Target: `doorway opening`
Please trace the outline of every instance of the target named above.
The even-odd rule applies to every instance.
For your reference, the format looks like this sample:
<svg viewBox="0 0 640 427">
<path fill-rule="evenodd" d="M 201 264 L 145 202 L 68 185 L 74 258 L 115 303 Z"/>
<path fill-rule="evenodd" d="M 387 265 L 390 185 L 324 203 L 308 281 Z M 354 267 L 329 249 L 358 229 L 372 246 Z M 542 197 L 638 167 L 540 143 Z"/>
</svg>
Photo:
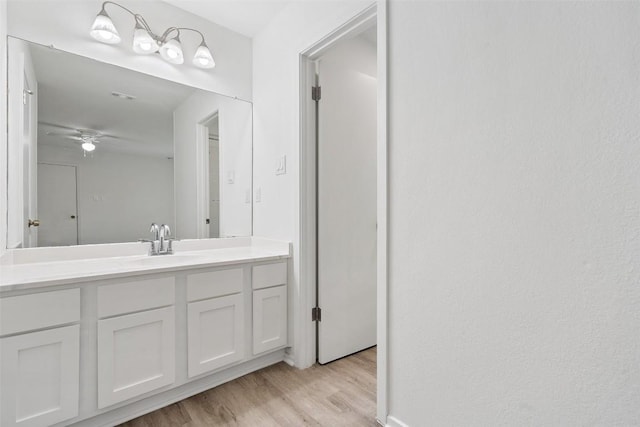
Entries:
<svg viewBox="0 0 640 427">
<path fill-rule="evenodd" d="M 376 51 L 376 24 L 334 43 L 314 61 L 316 81 L 313 97 L 316 109 L 316 285 L 316 304 L 318 316 L 316 323 L 316 361 L 322 365 L 376 345 L 376 121 L 377 72 Z"/>
<path fill-rule="evenodd" d="M 300 120 L 301 125 L 300 164 L 300 296 L 302 339 L 298 357 L 303 366 L 335 358 L 338 353 L 323 355 L 323 346 L 329 349 L 323 341 L 323 328 L 331 323 L 326 304 L 326 299 L 347 297 L 350 303 L 343 303 L 336 312 L 340 319 L 332 329 L 352 329 L 361 332 L 365 315 L 354 321 L 344 320 L 354 308 L 362 305 L 369 308 L 362 312 L 373 313 L 377 371 L 377 418 L 384 426 L 387 415 L 387 375 L 387 222 L 386 57 L 386 7 L 384 2 L 377 2 L 320 40 L 300 55 Z M 343 143 L 337 145 L 330 132 L 324 131 L 331 141 L 323 145 L 323 127 L 330 124 L 323 115 L 323 102 L 333 95 L 326 85 L 327 77 L 322 75 L 328 64 L 327 57 L 343 43 L 353 43 L 368 37 L 375 53 L 374 62 L 377 66 L 374 73 L 349 71 L 349 78 L 376 81 L 373 98 L 359 94 L 346 99 L 342 115 Z M 372 130 L 373 137 L 363 137 L 366 132 L 357 132 L 358 126 L 349 125 L 349 119 L 360 120 L 357 116 L 369 108 L 362 108 L 364 102 L 375 114 L 375 122 L 367 129 Z M 331 282 L 331 275 L 327 276 L 325 265 L 333 257 L 346 279 L 337 285 L 332 292 L 323 291 L 324 278 Z M 327 248 L 355 254 L 337 257 L 323 250 L 323 234 L 325 230 L 343 239 L 341 243 L 327 244 Z M 353 282 L 369 283 L 373 291 L 372 299 L 345 285 Z M 359 156 L 359 144 L 350 145 L 353 139 L 373 141 L 364 156 Z M 376 274 L 357 273 L 350 269 L 352 263 Z M 366 250 L 358 251 L 358 241 L 369 238 Z M 337 345 L 351 344 L 350 339 L 340 335 Z M 331 189 L 337 187 L 343 194 L 332 198 Z M 338 207 L 331 216 L 324 208 L 332 209 L 330 203 Z M 334 221 L 342 221 L 350 216 L 349 221 L 334 227 Z M 365 220 L 360 211 L 364 206 L 368 206 Z M 329 107 L 329 114 L 340 115 Z M 346 239 L 336 231 L 340 228 Z"/>
<path fill-rule="evenodd" d="M 208 221 L 209 229 L 208 238 L 216 238 L 220 237 L 220 161 L 219 116 L 217 111 L 210 119 L 203 124 L 208 129 L 208 169 Z"/>
</svg>

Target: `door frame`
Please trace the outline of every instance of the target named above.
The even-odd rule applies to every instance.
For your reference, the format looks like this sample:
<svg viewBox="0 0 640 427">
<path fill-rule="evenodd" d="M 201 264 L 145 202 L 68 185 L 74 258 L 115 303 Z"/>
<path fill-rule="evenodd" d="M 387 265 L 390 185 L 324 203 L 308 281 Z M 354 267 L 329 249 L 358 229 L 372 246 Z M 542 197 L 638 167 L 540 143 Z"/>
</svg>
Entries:
<svg viewBox="0 0 640 427">
<path fill-rule="evenodd" d="M 196 183 L 196 222 L 197 238 L 209 238 L 210 231 L 205 219 L 209 218 L 210 210 L 210 205 L 209 201 L 210 197 L 209 178 L 210 171 L 209 158 L 209 129 L 206 125 L 210 120 L 219 115 L 219 109 L 216 110 L 197 122 L 196 127 L 196 174 L 197 178 Z M 219 163 L 222 164 L 222 152 L 219 153 Z M 220 193 L 220 200 L 222 200 L 222 190 Z M 221 229 L 221 219 L 218 227 Z"/>
<path fill-rule="evenodd" d="M 300 91 L 300 185 L 299 189 L 300 227 L 300 293 L 301 321 L 304 326 L 301 343 L 303 348 L 299 349 L 304 366 L 310 366 L 315 363 L 316 347 L 316 325 L 311 319 L 311 311 L 315 306 L 316 298 L 317 256 L 317 190 L 315 104 L 311 97 L 311 88 L 315 83 L 316 74 L 315 60 L 341 40 L 359 33 L 376 23 L 377 27 L 377 62 L 378 66 L 377 129 L 377 267 L 377 407 L 376 417 L 379 424 L 386 425 L 388 410 L 388 307 L 387 303 L 388 289 L 387 261 L 388 257 L 388 217 L 387 100 L 387 7 L 386 0 L 377 1 L 299 54 Z"/>
</svg>

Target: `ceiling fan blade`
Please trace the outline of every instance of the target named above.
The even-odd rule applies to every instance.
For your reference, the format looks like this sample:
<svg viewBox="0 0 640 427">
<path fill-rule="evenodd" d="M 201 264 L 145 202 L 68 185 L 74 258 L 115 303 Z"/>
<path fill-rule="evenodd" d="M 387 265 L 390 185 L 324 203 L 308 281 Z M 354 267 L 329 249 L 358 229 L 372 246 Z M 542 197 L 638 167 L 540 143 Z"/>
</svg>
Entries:
<svg viewBox="0 0 640 427">
<path fill-rule="evenodd" d="M 58 136 L 64 136 L 62 137 L 69 136 L 77 136 L 73 134 L 75 133 L 79 135 L 79 133 L 77 132 L 70 133 L 66 133 L 49 131 L 45 133 L 47 134 L 45 135 Z"/>
<path fill-rule="evenodd" d="M 80 141 L 82 141 L 82 138 L 79 136 L 61 133 L 53 132 L 48 132 L 45 134 L 52 136 L 60 137 L 64 139 L 70 139 Z"/>
<path fill-rule="evenodd" d="M 75 133 L 80 133 L 80 131 L 75 127 L 61 125 L 52 123 L 44 122 L 38 122 L 38 125 L 65 130 L 68 131 Z"/>
</svg>

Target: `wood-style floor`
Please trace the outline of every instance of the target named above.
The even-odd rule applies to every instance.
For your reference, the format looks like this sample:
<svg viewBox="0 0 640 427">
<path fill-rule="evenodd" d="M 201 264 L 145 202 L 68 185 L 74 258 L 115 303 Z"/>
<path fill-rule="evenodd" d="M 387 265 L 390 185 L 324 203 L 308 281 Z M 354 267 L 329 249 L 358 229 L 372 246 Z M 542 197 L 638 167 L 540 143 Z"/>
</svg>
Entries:
<svg viewBox="0 0 640 427">
<path fill-rule="evenodd" d="M 152 427 L 255 426 L 259 427 L 278 426 L 378 426 L 375 420 L 376 400 L 376 349 L 375 347 L 322 366 L 317 365 L 305 370 L 294 368 L 282 362 L 245 376 L 125 423 L 120 427 Z"/>
</svg>

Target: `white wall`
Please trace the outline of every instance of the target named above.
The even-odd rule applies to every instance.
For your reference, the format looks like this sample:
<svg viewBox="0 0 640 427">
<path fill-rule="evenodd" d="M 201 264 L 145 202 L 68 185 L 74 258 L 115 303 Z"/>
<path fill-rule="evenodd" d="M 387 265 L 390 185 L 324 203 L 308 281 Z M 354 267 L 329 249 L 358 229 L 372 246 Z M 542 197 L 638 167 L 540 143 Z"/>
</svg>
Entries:
<svg viewBox="0 0 640 427">
<path fill-rule="evenodd" d="M 292 331 L 293 359 L 297 366 L 305 367 L 306 355 L 300 345 L 304 341 L 303 332 L 310 319 L 308 312 L 301 312 L 299 301 L 299 178 L 299 145 L 300 135 L 299 110 L 300 72 L 299 55 L 348 20 L 369 6 L 373 1 L 348 1 L 332 2 L 312 0 L 303 2 L 292 2 L 264 29 L 253 39 L 254 161 L 254 192 L 261 190 L 261 202 L 254 202 L 254 235 L 293 241 L 293 269 L 290 284 L 290 331 Z M 286 154 L 287 164 L 287 174 L 275 175 L 277 159 Z"/>
<path fill-rule="evenodd" d="M 6 102 L 0 102 L 0 190 L 0 229 L 0 256 L 4 253 L 6 248 L 7 228 L 6 217 L 7 219 L 7 199 L 6 195 L 7 183 L 7 174 L 3 172 L 7 170 L 7 135 L 6 131 L 7 109 Z M 0 76 L 7 76 L 7 3 L 0 0 Z M 5 84 L 0 84 L 0 100 L 7 100 L 7 88 Z"/>
<path fill-rule="evenodd" d="M 92 155 L 83 156 L 83 151 L 79 147 L 72 149 L 48 146 L 41 144 L 38 148 L 38 162 L 77 166 L 78 234 L 79 244 L 129 242 L 144 238 L 150 238 L 149 227 L 152 222 L 174 226 L 173 177 L 173 162 L 163 157 L 144 156 L 107 151 L 98 146 Z"/>
<path fill-rule="evenodd" d="M 389 8 L 390 118 L 390 231 L 389 336 L 390 414 L 410 425 L 634 425 L 640 420 L 640 168 L 640 2 L 408 2 L 392 1 Z"/>
<path fill-rule="evenodd" d="M 184 32 L 181 38 L 185 55 L 185 65 L 172 65 L 153 55 L 145 56 L 135 54 L 130 47 L 133 33 L 133 17 L 113 5 L 106 7 L 123 40 L 119 45 L 109 45 L 97 42 L 89 36 L 89 30 L 95 17 L 100 10 L 102 1 L 88 0 L 26 1 L 8 0 L 9 35 L 45 45 L 52 45 L 66 51 L 188 85 L 244 99 L 251 100 L 251 74 L 252 60 L 251 39 L 161 1 L 153 0 L 125 0 L 120 3 L 145 17 L 154 32 L 161 33 L 170 26 L 194 28 L 203 32 L 216 62 L 216 67 L 211 70 L 202 70 L 188 63 L 200 41 L 200 37 L 192 32 Z"/>
<path fill-rule="evenodd" d="M 209 205 L 209 193 L 203 182 L 208 180 L 209 172 L 204 172 L 205 158 L 209 155 L 198 144 L 198 126 L 203 124 L 217 111 L 219 116 L 220 162 L 220 237 L 251 235 L 251 201 L 245 197 L 251 194 L 252 177 L 252 107 L 250 103 L 206 92 L 196 91 L 174 111 L 174 139 L 176 206 L 176 235 L 182 238 L 208 237 L 208 231 L 200 233 L 203 229 L 197 226 L 206 217 L 198 215 L 198 209 L 204 211 Z M 208 137 L 208 130 L 204 129 L 204 138 Z M 233 174 L 233 181 L 229 182 L 229 173 Z"/>
</svg>

